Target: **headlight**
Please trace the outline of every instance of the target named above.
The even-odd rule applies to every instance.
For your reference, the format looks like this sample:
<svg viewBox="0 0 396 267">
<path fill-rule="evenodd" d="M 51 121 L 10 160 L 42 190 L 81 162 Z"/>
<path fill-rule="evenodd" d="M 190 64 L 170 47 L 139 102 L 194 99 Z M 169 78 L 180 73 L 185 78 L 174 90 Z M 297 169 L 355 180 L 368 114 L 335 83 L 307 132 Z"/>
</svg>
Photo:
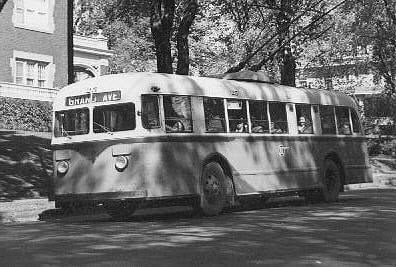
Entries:
<svg viewBox="0 0 396 267">
<path fill-rule="evenodd" d="M 66 161 L 60 161 L 57 165 L 57 172 L 60 174 L 64 174 L 68 171 L 69 167 L 69 163 Z"/>
<path fill-rule="evenodd" d="M 117 156 L 115 159 L 115 168 L 119 171 L 123 171 L 128 165 L 128 158 L 125 156 Z"/>
</svg>

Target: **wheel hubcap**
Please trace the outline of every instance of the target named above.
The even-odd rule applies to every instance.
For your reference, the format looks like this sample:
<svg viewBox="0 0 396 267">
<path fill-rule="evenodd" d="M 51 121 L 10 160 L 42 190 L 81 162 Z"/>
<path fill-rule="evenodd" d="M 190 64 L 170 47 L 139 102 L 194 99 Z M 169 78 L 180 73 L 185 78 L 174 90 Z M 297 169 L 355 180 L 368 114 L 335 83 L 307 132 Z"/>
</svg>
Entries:
<svg viewBox="0 0 396 267">
<path fill-rule="evenodd" d="M 219 181 L 216 176 L 210 174 L 206 176 L 206 177 L 204 185 L 204 190 L 206 197 L 209 202 L 215 202 L 220 197 L 221 193 L 221 187 Z"/>
<path fill-rule="evenodd" d="M 328 170 L 327 172 L 326 179 L 326 185 L 328 189 L 329 192 L 331 192 L 336 189 L 336 185 L 337 177 L 338 177 L 336 172 L 332 170 Z"/>
</svg>

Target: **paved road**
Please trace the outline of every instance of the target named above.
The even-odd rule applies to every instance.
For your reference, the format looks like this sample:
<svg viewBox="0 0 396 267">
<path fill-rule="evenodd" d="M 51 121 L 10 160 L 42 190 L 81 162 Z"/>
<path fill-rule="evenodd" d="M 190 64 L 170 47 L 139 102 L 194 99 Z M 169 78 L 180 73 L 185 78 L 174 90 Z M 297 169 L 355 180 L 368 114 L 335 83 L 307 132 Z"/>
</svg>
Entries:
<svg viewBox="0 0 396 267">
<path fill-rule="evenodd" d="M 396 266 L 396 190 L 374 190 L 352 191 L 343 194 L 338 203 L 306 205 L 297 200 L 286 204 L 277 204 L 257 209 L 230 212 L 217 217 L 203 218 L 195 217 L 187 212 L 148 216 L 139 216 L 128 222 L 116 222 L 105 216 L 88 217 L 84 219 L 67 219 L 43 222 L 0 225 L 0 261 L 2 266 L 78 266 L 82 265 L 95 266 L 246 266 L 274 265 L 280 266 Z"/>
</svg>

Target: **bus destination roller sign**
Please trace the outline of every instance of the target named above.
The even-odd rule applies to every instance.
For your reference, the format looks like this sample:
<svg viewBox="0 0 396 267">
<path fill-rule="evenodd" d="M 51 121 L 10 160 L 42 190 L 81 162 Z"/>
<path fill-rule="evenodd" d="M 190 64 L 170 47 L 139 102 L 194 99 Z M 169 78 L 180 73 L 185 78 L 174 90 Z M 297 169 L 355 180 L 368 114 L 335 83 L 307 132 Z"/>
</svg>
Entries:
<svg viewBox="0 0 396 267">
<path fill-rule="evenodd" d="M 122 91 L 118 90 L 117 91 L 113 91 L 96 93 L 89 93 L 82 95 L 66 97 L 66 106 L 73 106 L 86 104 L 91 103 L 95 103 L 108 102 L 121 100 L 121 92 Z"/>
</svg>

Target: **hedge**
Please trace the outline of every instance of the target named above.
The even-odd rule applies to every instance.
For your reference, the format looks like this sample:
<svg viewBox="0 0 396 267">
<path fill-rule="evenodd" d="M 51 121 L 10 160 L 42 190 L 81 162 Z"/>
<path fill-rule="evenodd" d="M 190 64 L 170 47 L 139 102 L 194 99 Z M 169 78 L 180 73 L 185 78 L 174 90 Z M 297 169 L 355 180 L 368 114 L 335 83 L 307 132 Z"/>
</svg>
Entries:
<svg viewBox="0 0 396 267">
<path fill-rule="evenodd" d="M 50 102 L 33 100 L 17 99 L 4 97 L 0 97 L 0 129 L 20 130 L 27 131 L 43 132 L 47 132 L 51 131 L 52 123 L 52 103 Z"/>
</svg>

